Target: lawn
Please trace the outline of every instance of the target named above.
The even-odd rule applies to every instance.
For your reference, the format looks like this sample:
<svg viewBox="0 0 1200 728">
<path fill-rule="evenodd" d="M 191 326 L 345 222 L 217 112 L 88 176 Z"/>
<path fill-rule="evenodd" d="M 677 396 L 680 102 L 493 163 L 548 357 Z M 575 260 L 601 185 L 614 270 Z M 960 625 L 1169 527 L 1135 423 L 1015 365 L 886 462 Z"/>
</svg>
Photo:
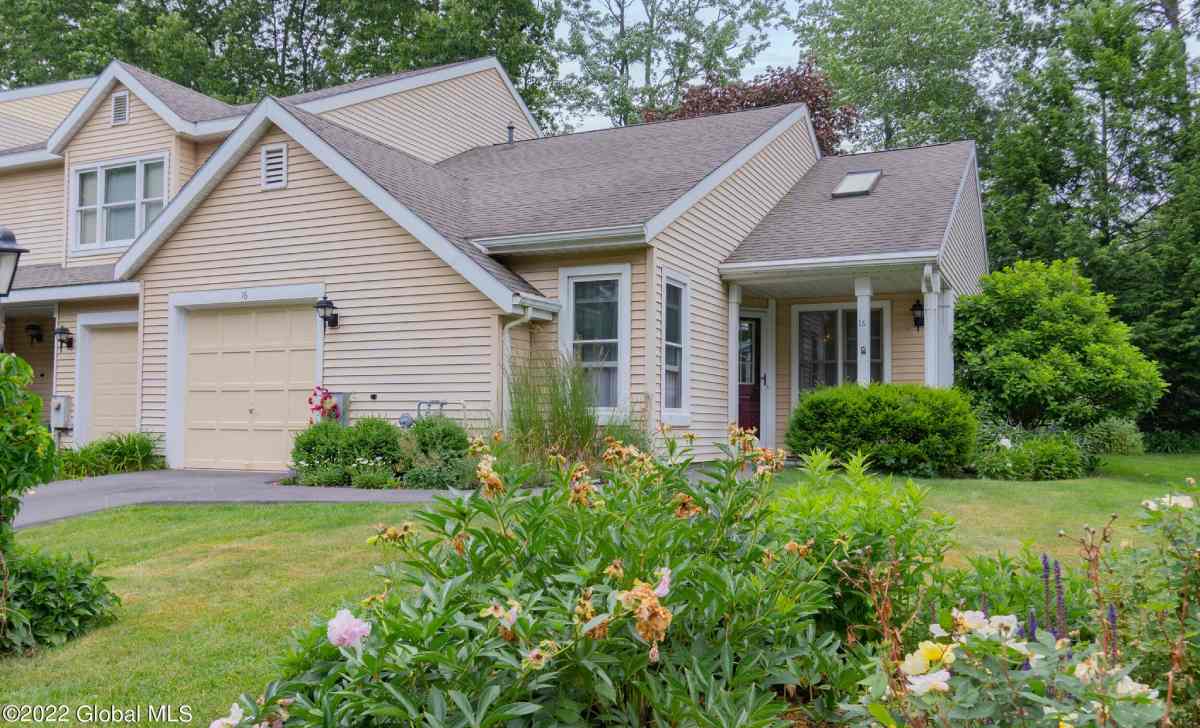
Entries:
<svg viewBox="0 0 1200 728">
<path fill-rule="evenodd" d="M 398 521 L 403 507 L 384 504 L 330 504 L 126 507 L 21 531 L 17 541 L 56 552 L 93 553 L 124 603 L 118 621 L 57 649 L 45 651 L 32 658 L 0 660 L 0 703 L 137 706 L 168 703 L 190 705 L 197 726 L 225 714 L 239 692 L 259 689 L 277 674 L 274 663 L 285 647 L 292 630 L 316 615 L 330 617 L 338 604 L 378 591 L 381 581 L 369 573 L 385 554 L 366 544 L 373 523 Z"/>
</svg>

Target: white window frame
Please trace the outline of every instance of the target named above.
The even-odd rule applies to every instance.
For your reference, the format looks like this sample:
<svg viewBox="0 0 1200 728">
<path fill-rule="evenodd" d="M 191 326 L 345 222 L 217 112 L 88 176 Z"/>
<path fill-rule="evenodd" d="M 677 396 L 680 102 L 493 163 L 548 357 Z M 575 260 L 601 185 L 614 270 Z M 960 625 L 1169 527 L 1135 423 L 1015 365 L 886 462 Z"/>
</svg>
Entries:
<svg viewBox="0 0 1200 728">
<path fill-rule="evenodd" d="M 287 187 L 288 183 L 288 145 L 285 141 L 278 143 L 263 145 L 260 151 L 260 185 L 262 190 L 282 189 Z M 267 183 L 267 158 L 269 153 L 276 150 L 282 150 L 282 181 L 277 183 Z"/>
<path fill-rule="evenodd" d="M 161 200 L 164 211 L 169 201 L 169 177 L 170 173 L 169 154 L 164 152 L 147 155 L 109 160 L 71 167 L 69 189 L 69 216 L 68 225 L 69 249 L 73 257 L 108 253 L 115 249 L 126 249 L 145 229 L 146 223 L 144 211 L 145 203 Z M 104 218 L 104 183 L 106 170 L 135 165 L 135 234 L 133 238 L 114 241 L 105 241 Z M 143 198 L 146 165 L 161 163 L 163 171 L 163 196 L 159 198 Z M 96 231 L 96 242 L 85 245 L 80 243 L 80 212 L 85 209 L 95 209 L 97 214 Z M 96 205 L 81 208 L 79 204 L 80 178 L 85 173 L 96 173 Z"/>
<path fill-rule="evenodd" d="M 132 115 L 132 110 L 130 100 L 130 94 L 126 89 L 112 94 L 110 98 L 109 110 L 110 112 L 110 126 L 119 126 L 128 124 Z M 113 117 L 117 98 L 125 98 L 125 117 L 124 121 L 115 121 Z"/>
<path fill-rule="evenodd" d="M 838 385 L 844 384 L 844 369 L 846 361 L 844 321 L 844 311 L 857 309 L 857 303 L 853 301 L 820 304 L 792 304 L 791 310 L 789 336 L 791 340 L 791 357 L 789 365 L 790 373 L 791 405 L 794 410 L 799 398 L 799 338 L 797 334 L 800 312 L 836 312 L 838 324 L 837 345 L 838 353 L 837 367 Z M 892 382 L 892 308 L 890 300 L 872 300 L 871 305 L 872 310 L 882 310 L 882 337 L 881 342 L 883 363 L 882 383 Z"/>
<path fill-rule="evenodd" d="M 574 354 L 574 283 L 581 281 L 618 280 L 618 402 L 616 407 L 595 407 L 597 416 L 604 423 L 629 415 L 632 329 L 631 325 L 632 307 L 631 281 L 633 269 L 629 263 L 559 268 L 559 299 L 562 306 L 559 315 L 559 347 L 564 356 L 573 360 Z"/>
<path fill-rule="evenodd" d="M 690 426 L 690 356 L 691 352 L 690 329 L 690 280 L 687 274 L 664 268 L 661 295 L 662 334 L 660 355 L 662 360 L 660 378 L 662 383 L 661 400 L 662 406 L 660 415 L 663 423 L 675 426 Z M 669 344 L 666 339 L 667 286 L 673 286 L 681 289 L 681 344 L 681 399 L 679 408 L 667 408 L 666 403 L 666 384 L 667 364 L 666 349 Z"/>
</svg>

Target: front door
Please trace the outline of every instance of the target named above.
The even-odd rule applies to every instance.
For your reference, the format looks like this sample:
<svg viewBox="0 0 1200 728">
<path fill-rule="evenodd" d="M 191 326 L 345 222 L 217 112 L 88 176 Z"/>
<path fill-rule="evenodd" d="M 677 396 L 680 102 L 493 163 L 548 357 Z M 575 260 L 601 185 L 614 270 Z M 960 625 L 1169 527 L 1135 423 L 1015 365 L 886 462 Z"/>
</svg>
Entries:
<svg viewBox="0 0 1200 728">
<path fill-rule="evenodd" d="M 761 433 L 761 390 L 762 382 L 761 347 L 762 339 L 761 318 L 741 318 L 739 323 L 738 378 L 738 425 L 743 428 L 753 428 L 757 433 Z"/>
</svg>

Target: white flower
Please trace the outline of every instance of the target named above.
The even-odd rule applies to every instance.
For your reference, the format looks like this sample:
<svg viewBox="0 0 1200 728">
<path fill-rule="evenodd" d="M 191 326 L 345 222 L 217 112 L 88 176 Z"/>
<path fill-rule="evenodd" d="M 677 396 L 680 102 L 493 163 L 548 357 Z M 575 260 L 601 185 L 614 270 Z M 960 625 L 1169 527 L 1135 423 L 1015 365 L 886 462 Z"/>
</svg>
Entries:
<svg viewBox="0 0 1200 728">
<path fill-rule="evenodd" d="M 1101 670 L 1096 663 L 1093 657 L 1089 657 L 1077 664 L 1074 671 L 1074 676 L 1085 684 L 1089 683 L 1101 674 Z"/>
<path fill-rule="evenodd" d="M 994 630 L 1002 636 L 1008 636 L 1014 634 L 1018 627 L 1018 619 L 1013 615 L 997 615 L 989 619 L 989 626 L 990 630 Z"/>
<path fill-rule="evenodd" d="M 1010 641 L 1005 645 L 1026 657 L 1030 665 L 1034 665 L 1045 656 L 1031 651 L 1026 642 Z"/>
<path fill-rule="evenodd" d="M 910 676 L 917 676 L 922 675 L 928 671 L 930 666 L 927 658 L 918 650 L 906 656 L 901 666 L 901 670 L 906 674 Z"/>
<path fill-rule="evenodd" d="M 229 715 L 225 717 L 216 719 L 210 723 L 210 728 L 234 728 L 244 719 L 244 710 L 236 703 L 231 705 Z"/>
<path fill-rule="evenodd" d="M 979 634 L 987 632 L 990 628 L 989 621 L 985 614 L 981 611 L 976 610 L 964 611 L 953 609 L 952 614 L 956 627 L 956 631 L 960 633 L 971 632 Z"/>
<path fill-rule="evenodd" d="M 930 624 L 930 632 L 932 636 L 936 638 L 947 637 L 949 633 L 937 623 Z"/>
<path fill-rule="evenodd" d="M 1180 494 L 1169 494 L 1156 500 L 1146 500 L 1142 502 L 1143 507 L 1151 511 L 1156 511 L 1162 508 L 1169 508 L 1176 507 L 1186 509 L 1192 509 L 1194 506 L 1194 501 L 1191 496 Z"/>
<path fill-rule="evenodd" d="M 998 443 L 1003 447 L 1007 449 L 1012 449 L 1012 441 L 1007 437 L 1000 437 Z"/>
<path fill-rule="evenodd" d="M 1119 697 L 1133 697 L 1145 695 L 1153 700 L 1157 697 L 1158 691 L 1152 689 L 1147 685 L 1134 681 L 1127 674 L 1120 679 L 1116 686 L 1116 695 Z"/>
<path fill-rule="evenodd" d="M 914 695 L 923 695 L 931 691 L 940 692 L 945 692 L 949 691 L 948 681 L 950 678 L 950 673 L 946 670 L 940 670 L 924 675 L 910 676 L 908 679 L 908 686 Z"/>
<path fill-rule="evenodd" d="M 371 626 L 366 622 L 357 618 L 347 609 L 340 609 L 327 625 L 327 637 L 329 642 L 337 646 L 355 646 L 371 633 Z"/>
</svg>

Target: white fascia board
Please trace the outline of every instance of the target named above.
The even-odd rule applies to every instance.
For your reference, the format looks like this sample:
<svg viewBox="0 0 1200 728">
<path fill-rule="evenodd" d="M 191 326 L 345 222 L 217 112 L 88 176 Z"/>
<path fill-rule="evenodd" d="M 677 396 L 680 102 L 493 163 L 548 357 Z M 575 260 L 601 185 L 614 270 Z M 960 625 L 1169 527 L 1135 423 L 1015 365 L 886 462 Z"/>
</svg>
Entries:
<svg viewBox="0 0 1200 728">
<path fill-rule="evenodd" d="M 304 110 L 318 114 L 369 101 L 410 90 L 492 69 L 497 71 L 537 135 L 542 136 L 540 127 L 511 82 L 507 72 L 495 57 L 487 57 L 478 60 L 362 88 L 298 104 Z"/>
<path fill-rule="evenodd" d="M 900 263 L 920 263 L 936 261 L 939 251 L 935 249 L 894 253 L 888 253 L 781 260 L 776 261 L 723 264 L 718 267 L 720 273 L 724 276 L 751 275 L 758 273 L 772 273 L 844 267 L 858 267 L 878 265 L 894 265 Z"/>
<path fill-rule="evenodd" d="M 0 170 L 11 170 L 63 162 L 62 157 L 41 149 L 36 149 L 23 152 L 0 156 Z"/>
<path fill-rule="evenodd" d="M 520 254 L 590 250 L 644 245 L 647 241 L 645 226 L 639 223 L 631 225 L 585 229 L 568 230 L 474 239 L 474 243 L 487 254 Z"/>
<path fill-rule="evenodd" d="M 0 301 L 4 303 L 16 303 L 49 302 L 135 296 L 140 294 L 140 283 L 135 281 L 115 281 L 109 282 L 13 290 L 9 295 Z"/>
<path fill-rule="evenodd" d="M 51 83 L 14 89 L 0 92 L 0 102 L 4 102 L 22 99 L 55 94 L 67 91 L 88 88 L 94 83 L 96 76 L 78 79 Z"/>
<path fill-rule="evenodd" d="M 506 313 L 513 313 L 518 295 L 498 280 L 334 149 L 272 98 L 261 102 L 193 177 L 154 222 L 130 247 L 116 264 L 116 276 L 126 280 L 135 273 L 182 223 L 273 124 L 280 128 L 398 224 L 424 244 L 436 255 L 491 299 Z"/>
<path fill-rule="evenodd" d="M 652 240 L 685 212 L 744 165 L 764 148 L 794 125 L 802 121 L 807 124 L 811 133 L 811 125 L 807 105 L 801 104 L 800 106 L 744 147 L 735 155 L 709 174 L 682 196 L 647 222 L 645 226 L 647 239 Z"/>
</svg>

